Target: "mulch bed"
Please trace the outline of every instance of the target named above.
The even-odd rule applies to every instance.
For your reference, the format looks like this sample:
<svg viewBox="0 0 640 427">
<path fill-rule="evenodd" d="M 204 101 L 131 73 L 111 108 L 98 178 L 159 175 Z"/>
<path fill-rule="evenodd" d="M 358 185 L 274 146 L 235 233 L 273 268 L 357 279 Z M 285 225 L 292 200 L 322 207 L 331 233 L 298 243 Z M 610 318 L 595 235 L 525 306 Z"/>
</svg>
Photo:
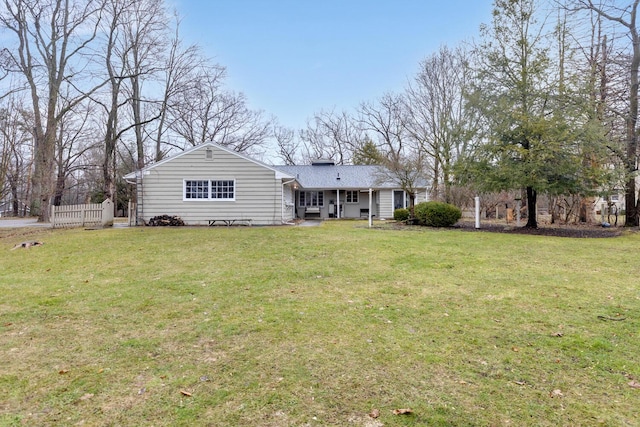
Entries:
<svg viewBox="0 0 640 427">
<path fill-rule="evenodd" d="M 481 222 L 480 229 L 476 229 L 474 221 L 460 221 L 454 227 L 465 231 L 478 232 L 492 232 L 534 235 L 560 237 L 583 238 L 607 238 L 616 237 L 622 235 L 624 231 L 631 230 L 638 230 L 634 228 L 628 229 L 624 227 L 613 227 L 607 228 L 596 225 L 582 224 L 560 225 L 542 225 L 535 229 L 522 227 L 516 227 L 515 224 L 511 225 L 489 222 Z"/>
</svg>

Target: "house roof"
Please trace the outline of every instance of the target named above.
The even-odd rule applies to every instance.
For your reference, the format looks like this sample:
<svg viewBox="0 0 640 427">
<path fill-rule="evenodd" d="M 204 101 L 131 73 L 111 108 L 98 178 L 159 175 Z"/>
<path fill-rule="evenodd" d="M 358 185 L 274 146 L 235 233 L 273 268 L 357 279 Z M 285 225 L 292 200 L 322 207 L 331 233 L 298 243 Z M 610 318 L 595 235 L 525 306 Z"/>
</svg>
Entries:
<svg viewBox="0 0 640 427">
<path fill-rule="evenodd" d="M 320 164 L 318 165 L 308 165 L 274 166 L 274 167 L 294 177 L 301 186 L 306 189 L 361 189 L 398 188 L 398 184 L 390 181 L 383 173 L 380 166 L 357 165 L 342 165 Z"/>
<path fill-rule="evenodd" d="M 151 164 L 147 166 L 140 171 L 134 171 L 124 176 L 124 180 L 132 180 L 136 178 L 136 173 L 140 172 L 144 173 L 168 162 L 197 150 L 207 147 L 213 147 L 227 152 L 266 168 L 276 172 L 276 179 L 293 179 L 294 177 L 281 170 L 275 168 L 238 152 L 232 150 L 227 147 L 211 142 L 207 142 L 192 147 L 172 156 Z"/>
</svg>

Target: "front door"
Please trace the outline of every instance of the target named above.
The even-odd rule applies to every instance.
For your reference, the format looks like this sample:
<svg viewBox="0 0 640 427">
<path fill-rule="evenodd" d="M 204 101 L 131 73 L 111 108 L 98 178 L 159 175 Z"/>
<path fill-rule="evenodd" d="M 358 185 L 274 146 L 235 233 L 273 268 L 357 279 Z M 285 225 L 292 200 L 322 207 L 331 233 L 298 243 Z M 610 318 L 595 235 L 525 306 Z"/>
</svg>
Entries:
<svg viewBox="0 0 640 427">
<path fill-rule="evenodd" d="M 405 192 L 402 190 L 394 190 L 393 193 L 393 203 L 394 209 L 406 208 Z"/>
</svg>

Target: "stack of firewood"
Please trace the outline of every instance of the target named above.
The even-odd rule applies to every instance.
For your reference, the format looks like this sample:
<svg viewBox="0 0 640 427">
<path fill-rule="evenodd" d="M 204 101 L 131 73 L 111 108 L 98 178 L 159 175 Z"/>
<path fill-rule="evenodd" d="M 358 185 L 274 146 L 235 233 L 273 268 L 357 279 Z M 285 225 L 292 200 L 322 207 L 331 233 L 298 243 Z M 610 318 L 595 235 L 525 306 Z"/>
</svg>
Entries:
<svg viewBox="0 0 640 427">
<path fill-rule="evenodd" d="M 176 216 L 162 215 L 151 218 L 146 225 L 153 226 L 183 226 L 185 225 L 182 219 Z"/>
</svg>

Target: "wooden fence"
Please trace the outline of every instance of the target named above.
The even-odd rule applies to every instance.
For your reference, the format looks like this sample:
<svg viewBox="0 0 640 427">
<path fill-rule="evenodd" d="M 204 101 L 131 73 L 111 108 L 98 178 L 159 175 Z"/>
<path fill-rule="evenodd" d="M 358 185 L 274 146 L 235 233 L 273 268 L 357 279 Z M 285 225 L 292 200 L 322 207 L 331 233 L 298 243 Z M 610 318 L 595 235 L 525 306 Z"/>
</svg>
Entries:
<svg viewBox="0 0 640 427">
<path fill-rule="evenodd" d="M 60 206 L 51 206 L 51 215 L 50 220 L 53 228 L 72 227 L 86 227 L 84 226 L 99 227 L 112 226 L 114 218 L 113 211 L 114 210 L 112 201 L 108 198 L 100 204 L 88 204 Z"/>
</svg>

